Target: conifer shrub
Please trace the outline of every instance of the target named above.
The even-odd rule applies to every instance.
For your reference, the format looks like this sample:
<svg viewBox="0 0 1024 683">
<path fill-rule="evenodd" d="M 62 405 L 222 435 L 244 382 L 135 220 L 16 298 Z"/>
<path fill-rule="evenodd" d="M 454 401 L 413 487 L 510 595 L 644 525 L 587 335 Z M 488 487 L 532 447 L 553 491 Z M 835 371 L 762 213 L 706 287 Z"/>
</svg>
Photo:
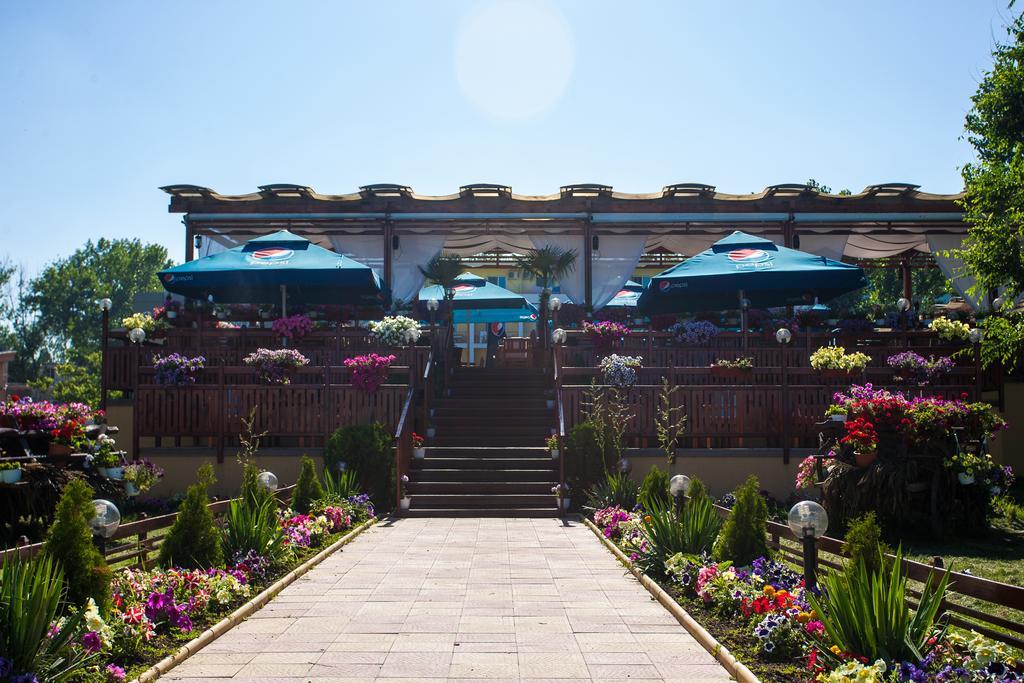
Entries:
<svg viewBox="0 0 1024 683">
<path fill-rule="evenodd" d="M 877 574 L 882 568 L 882 559 L 885 554 L 893 552 L 891 548 L 881 540 L 881 531 L 874 512 L 869 512 L 850 521 L 845 535 L 843 549 L 848 557 L 846 564 L 847 571 L 851 571 L 857 566 L 858 562 L 863 561 L 866 571 Z"/>
<path fill-rule="evenodd" d="M 73 478 L 65 487 L 57 504 L 54 520 L 47 533 L 44 551 L 58 562 L 63 572 L 67 589 L 67 602 L 81 608 L 89 598 L 93 598 L 100 610 L 105 612 L 110 600 L 110 584 L 111 574 L 103 556 L 93 541 L 90 523 L 96 512 L 92 503 L 94 491 L 83 479 Z"/>
<path fill-rule="evenodd" d="M 667 473 L 656 466 L 654 466 L 643 479 L 638 497 L 638 501 L 646 511 L 669 510 L 673 506 L 669 488 L 670 479 Z"/>
<path fill-rule="evenodd" d="M 328 441 L 324 455 L 325 467 L 334 474 L 338 472 L 338 463 L 344 461 L 349 469 L 358 473 L 362 490 L 369 494 L 377 509 L 386 511 L 393 508 L 396 488 L 394 461 L 391 450 L 393 438 L 388 429 L 380 422 L 367 425 L 352 425 L 340 428 L 333 433 Z"/>
<path fill-rule="evenodd" d="M 215 525 L 214 517 L 208 506 L 208 489 L 215 481 L 212 466 L 208 463 L 200 467 L 197 473 L 197 482 L 188 488 L 174 524 L 167 534 L 161 547 L 158 561 L 161 567 L 203 568 L 202 569 L 222 566 L 224 562 L 221 535 Z"/>
<path fill-rule="evenodd" d="M 324 498 L 324 492 L 317 473 L 314 461 L 307 456 L 303 456 L 301 463 L 301 471 L 294 490 L 292 500 L 292 508 L 302 514 L 307 514 L 312 503 Z"/>
<path fill-rule="evenodd" d="M 734 491 L 736 501 L 722 529 L 714 548 L 715 559 L 722 561 L 730 561 L 739 566 L 749 565 L 757 558 L 770 556 L 767 544 L 767 505 L 759 490 L 759 482 L 756 475 L 752 475 Z"/>
<path fill-rule="evenodd" d="M 713 501 L 704 483 L 698 477 L 691 477 L 691 481 L 689 491 L 687 495 L 688 499 L 687 503 L 695 503 L 701 500 L 706 500 L 713 503 Z"/>
<path fill-rule="evenodd" d="M 266 502 L 274 497 L 273 494 L 260 484 L 258 478 L 262 470 L 252 462 L 246 461 L 243 468 L 240 496 L 244 501 L 247 507 L 252 510 L 256 510 L 262 508 Z"/>
</svg>

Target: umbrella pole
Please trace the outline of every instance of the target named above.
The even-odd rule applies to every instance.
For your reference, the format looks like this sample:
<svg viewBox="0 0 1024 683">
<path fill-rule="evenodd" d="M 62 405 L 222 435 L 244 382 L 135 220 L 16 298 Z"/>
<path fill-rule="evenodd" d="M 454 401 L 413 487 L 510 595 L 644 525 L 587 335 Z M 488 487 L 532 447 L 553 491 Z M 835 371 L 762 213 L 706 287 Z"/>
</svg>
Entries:
<svg viewBox="0 0 1024 683">
<path fill-rule="evenodd" d="M 281 297 L 281 318 L 287 317 L 286 308 L 286 301 L 287 297 L 286 292 L 286 285 L 280 285 Z"/>
<path fill-rule="evenodd" d="M 747 311 L 744 305 L 745 294 L 744 290 L 739 290 L 739 297 L 740 319 L 742 338 L 742 343 L 744 351 L 746 351 L 748 347 Z"/>
</svg>

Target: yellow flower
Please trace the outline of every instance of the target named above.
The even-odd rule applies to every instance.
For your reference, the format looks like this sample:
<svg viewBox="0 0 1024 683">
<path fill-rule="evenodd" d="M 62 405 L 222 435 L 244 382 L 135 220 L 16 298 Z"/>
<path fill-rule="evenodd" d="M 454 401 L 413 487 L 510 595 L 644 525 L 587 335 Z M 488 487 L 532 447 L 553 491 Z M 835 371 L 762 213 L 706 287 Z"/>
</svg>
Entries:
<svg viewBox="0 0 1024 683">
<path fill-rule="evenodd" d="M 829 648 L 831 652 L 832 652 L 837 655 L 837 656 L 842 654 L 842 650 L 836 645 L 834 645 Z"/>
<path fill-rule="evenodd" d="M 811 615 L 806 612 L 799 612 L 796 617 L 796 621 L 801 624 L 806 624 L 811 619 Z"/>
<path fill-rule="evenodd" d="M 772 599 L 775 595 L 776 591 L 774 587 L 770 585 L 766 585 L 763 589 L 763 594 L 767 597 Z"/>
<path fill-rule="evenodd" d="M 646 523 L 650 523 L 652 521 L 652 517 L 650 515 L 646 515 L 644 518 L 644 522 Z"/>
</svg>

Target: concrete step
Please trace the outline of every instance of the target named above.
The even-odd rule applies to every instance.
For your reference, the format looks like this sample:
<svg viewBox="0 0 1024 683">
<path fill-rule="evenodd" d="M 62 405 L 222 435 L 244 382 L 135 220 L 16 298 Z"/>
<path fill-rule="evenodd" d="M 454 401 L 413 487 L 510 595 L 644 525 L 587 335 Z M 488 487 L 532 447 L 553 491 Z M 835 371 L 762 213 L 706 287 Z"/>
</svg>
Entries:
<svg viewBox="0 0 1024 683">
<path fill-rule="evenodd" d="M 541 508 L 556 505 L 556 499 L 549 491 L 545 494 L 504 494 L 500 493 L 490 494 L 423 494 L 413 496 L 413 504 L 418 508 L 443 508 L 448 509 L 471 508 L 490 508 L 507 509 L 527 507 Z"/>
<path fill-rule="evenodd" d="M 489 481 L 422 481 L 417 478 L 412 480 L 408 485 L 409 492 L 415 498 L 431 495 L 449 495 L 472 496 L 497 494 L 510 495 L 550 495 L 552 487 L 556 485 L 558 481 L 549 479 L 553 473 L 548 473 L 549 480 L 532 482 L 495 480 Z"/>
<path fill-rule="evenodd" d="M 554 505 L 550 507 L 505 509 L 499 508 L 476 508 L 472 509 L 454 508 L 417 508 L 414 502 L 408 511 L 401 511 L 401 516 L 412 518 L 553 518 L 559 516 L 559 512 Z"/>
<path fill-rule="evenodd" d="M 420 462 L 418 469 L 425 470 L 531 470 L 546 469 L 539 458 L 531 458 L 498 457 L 492 456 L 462 456 L 454 458 L 444 457 L 428 457 Z M 550 466 L 552 470 L 556 469 L 558 461 L 552 461 L 548 457 L 547 462 L 557 463 Z"/>
<path fill-rule="evenodd" d="M 414 465 L 409 475 L 411 479 L 417 482 L 491 482 L 495 481 L 506 482 L 548 482 L 556 480 L 558 475 L 557 466 L 546 469 L 530 469 L 526 470 L 508 469 L 466 469 L 462 468 L 454 469 L 444 469 L 418 468 Z"/>
</svg>

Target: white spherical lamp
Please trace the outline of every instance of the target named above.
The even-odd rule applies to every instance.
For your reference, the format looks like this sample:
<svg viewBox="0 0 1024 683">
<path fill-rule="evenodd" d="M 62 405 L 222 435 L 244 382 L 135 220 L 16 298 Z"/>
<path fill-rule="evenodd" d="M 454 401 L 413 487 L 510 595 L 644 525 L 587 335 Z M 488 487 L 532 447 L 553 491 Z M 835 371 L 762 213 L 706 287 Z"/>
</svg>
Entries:
<svg viewBox="0 0 1024 683">
<path fill-rule="evenodd" d="M 145 340 L 146 336 L 145 331 L 141 328 L 134 328 L 128 332 L 128 336 L 130 341 L 135 344 L 140 344 Z"/>
<path fill-rule="evenodd" d="M 94 514 L 90 521 L 90 527 L 93 534 L 103 539 L 109 539 L 117 530 L 120 524 L 121 516 L 117 507 L 110 501 L 103 499 L 94 499 L 92 503 Z"/>
<path fill-rule="evenodd" d="M 270 492 L 273 492 L 277 490 L 279 486 L 278 478 L 275 474 L 269 471 L 263 471 L 258 476 L 257 480 L 259 485 L 266 490 Z"/>
<path fill-rule="evenodd" d="M 788 344 L 792 339 L 792 333 L 790 329 L 786 328 L 781 328 L 776 331 L 775 336 L 778 343 L 783 344 Z"/>
</svg>

